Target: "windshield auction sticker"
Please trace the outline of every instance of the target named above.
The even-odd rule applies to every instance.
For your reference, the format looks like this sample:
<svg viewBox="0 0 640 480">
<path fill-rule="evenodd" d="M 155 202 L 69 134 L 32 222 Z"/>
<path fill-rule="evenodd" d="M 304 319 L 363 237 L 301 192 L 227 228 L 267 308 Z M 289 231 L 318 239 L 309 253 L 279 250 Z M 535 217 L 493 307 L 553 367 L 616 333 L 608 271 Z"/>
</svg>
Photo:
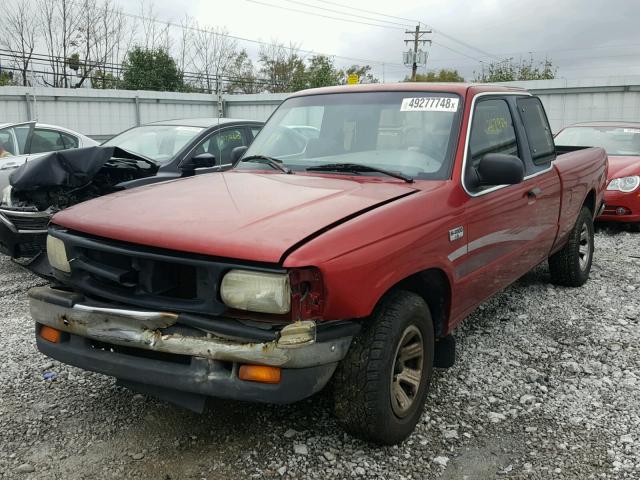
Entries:
<svg viewBox="0 0 640 480">
<path fill-rule="evenodd" d="M 422 111 L 445 112 L 456 112 L 458 107 L 458 98 L 446 97 L 417 97 L 413 98 L 403 98 L 400 111 Z"/>
</svg>

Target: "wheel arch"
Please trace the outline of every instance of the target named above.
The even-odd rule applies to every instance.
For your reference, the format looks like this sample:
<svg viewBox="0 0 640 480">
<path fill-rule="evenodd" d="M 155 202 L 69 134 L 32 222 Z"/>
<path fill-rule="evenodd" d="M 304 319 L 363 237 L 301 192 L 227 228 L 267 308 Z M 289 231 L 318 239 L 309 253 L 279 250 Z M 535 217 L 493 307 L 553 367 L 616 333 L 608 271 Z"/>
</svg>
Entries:
<svg viewBox="0 0 640 480">
<path fill-rule="evenodd" d="M 451 285 L 448 277 L 444 270 L 437 268 L 430 268 L 415 273 L 401 280 L 392 286 L 382 297 L 383 299 L 390 291 L 400 290 L 404 290 L 412 292 L 423 298 L 429 307 L 434 327 L 434 332 L 436 337 L 443 337 L 447 331 L 450 316 L 451 300 Z"/>
<path fill-rule="evenodd" d="M 596 213 L 596 194 L 594 189 L 591 189 L 587 194 L 584 201 L 582 205 L 583 207 L 587 207 L 591 212 L 593 217 L 595 217 Z"/>
</svg>

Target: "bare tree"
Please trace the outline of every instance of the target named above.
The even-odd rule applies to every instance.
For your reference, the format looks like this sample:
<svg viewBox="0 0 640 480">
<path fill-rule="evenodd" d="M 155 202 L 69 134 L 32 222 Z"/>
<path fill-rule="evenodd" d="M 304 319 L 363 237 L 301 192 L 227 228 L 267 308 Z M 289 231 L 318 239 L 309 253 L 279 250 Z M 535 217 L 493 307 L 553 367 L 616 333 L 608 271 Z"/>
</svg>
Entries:
<svg viewBox="0 0 640 480">
<path fill-rule="evenodd" d="M 5 4 L 4 14 L 0 22 L 0 44 L 8 50 L 7 54 L 12 58 L 11 62 L 20 72 L 22 85 L 26 86 L 29 84 L 28 79 L 28 75 L 38 36 L 37 35 L 39 30 L 38 19 L 29 10 L 26 2 L 21 1 L 15 2 Z"/>
<path fill-rule="evenodd" d="M 72 49 L 78 47 L 80 34 L 78 26 L 81 18 L 78 9 L 74 7 L 72 0 L 38 0 L 37 5 L 42 23 L 45 43 L 52 72 L 52 82 L 46 82 L 49 86 L 64 87 L 69 87 L 70 76 L 67 70 L 67 61 Z"/>
<path fill-rule="evenodd" d="M 168 23 L 163 25 L 158 16 L 153 3 L 148 3 L 144 0 L 140 0 L 140 18 L 142 33 L 142 40 L 136 43 L 146 49 L 163 48 L 161 49 L 168 51 L 170 46 L 170 34 L 169 30 L 170 26 Z"/>
<path fill-rule="evenodd" d="M 183 73 L 187 68 L 190 60 L 193 56 L 192 48 L 193 38 L 193 31 L 195 27 L 195 22 L 193 18 L 186 14 L 180 23 L 180 36 L 178 45 L 178 49 L 176 61 L 178 67 Z"/>
<path fill-rule="evenodd" d="M 197 76 L 197 81 L 201 87 L 211 92 L 221 93 L 223 87 L 224 77 L 228 75 L 233 64 L 234 60 L 238 53 L 236 41 L 229 37 L 226 29 L 209 27 L 198 27 L 194 30 L 193 41 L 193 54 L 191 64 L 193 69 Z"/>
<path fill-rule="evenodd" d="M 67 61 L 70 67 L 78 73 L 78 79 L 74 86 L 79 87 L 98 70 L 104 75 L 113 65 L 109 60 L 113 60 L 113 52 L 119 50 L 125 28 L 126 21 L 122 11 L 114 7 L 111 0 L 105 0 L 100 4 L 90 0 L 84 0 L 81 11 L 78 26 L 79 33 L 76 52 L 70 58 L 77 59 L 77 64 L 71 65 L 72 61 Z"/>
</svg>

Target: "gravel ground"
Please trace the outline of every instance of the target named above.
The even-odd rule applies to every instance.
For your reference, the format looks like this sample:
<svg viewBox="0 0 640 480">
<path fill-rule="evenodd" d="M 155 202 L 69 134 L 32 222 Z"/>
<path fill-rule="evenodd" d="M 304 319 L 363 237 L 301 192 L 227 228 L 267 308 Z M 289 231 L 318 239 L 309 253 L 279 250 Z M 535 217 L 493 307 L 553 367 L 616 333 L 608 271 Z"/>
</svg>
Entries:
<svg viewBox="0 0 640 480">
<path fill-rule="evenodd" d="M 503 478 L 640 479 L 640 235 L 617 230 L 598 232 L 592 277 L 585 287 L 574 290 L 550 286 L 546 267 L 540 267 L 484 305 L 457 330 L 458 359 L 453 369 L 437 371 L 424 415 L 414 434 L 399 447 L 375 448 L 344 435 L 333 420 L 327 394 L 285 408 L 213 400 L 205 415 L 197 415 L 115 386 L 113 379 L 53 362 L 36 351 L 25 291 L 42 282 L 3 258 L 0 262 L 0 310 L 5 327 L 0 339 L 0 478 L 49 479 L 129 478 L 148 479 L 330 478 L 467 479 Z M 44 373 L 55 372 L 56 380 L 44 380 Z"/>
</svg>

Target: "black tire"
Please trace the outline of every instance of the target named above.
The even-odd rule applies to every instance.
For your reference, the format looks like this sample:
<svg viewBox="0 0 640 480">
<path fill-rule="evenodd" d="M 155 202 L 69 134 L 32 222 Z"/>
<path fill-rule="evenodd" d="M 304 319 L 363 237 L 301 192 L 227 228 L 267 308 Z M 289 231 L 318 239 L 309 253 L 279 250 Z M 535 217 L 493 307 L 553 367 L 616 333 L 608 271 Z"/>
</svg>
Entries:
<svg viewBox="0 0 640 480">
<path fill-rule="evenodd" d="M 347 355 L 337 368 L 333 381 L 335 413 L 339 422 L 347 432 L 366 441 L 387 445 L 398 444 L 410 435 L 422 414 L 432 374 L 434 349 L 434 329 L 429 309 L 425 301 L 415 293 L 404 291 L 393 291 L 385 298 L 366 322 L 367 327 L 354 339 Z M 412 402 L 404 404 L 396 399 L 404 397 L 391 393 L 392 386 L 403 390 L 406 398 Z M 420 340 L 423 345 L 419 365 L 415 354 Z M 411 379 L 420 378 L 417 388 L 403 380 L 407 377 Z M 400 341 L 407 341 L 401 350 Z M 420 375 L 415 374 L 419 367 Z"/>
<path fill-rule="evenodd" d="M 583 285 L 588 279 L 592 263 L 594 248 L 594 230 L 592 214 L 588 208 L 583 207 L 578 216 L 576 223 L 569 236 L 567 244 L 559 251 L 549 258 L 549 265 L 552 282 L 559 285 L 573 287 L 578 287 Z"/>
</svg>

